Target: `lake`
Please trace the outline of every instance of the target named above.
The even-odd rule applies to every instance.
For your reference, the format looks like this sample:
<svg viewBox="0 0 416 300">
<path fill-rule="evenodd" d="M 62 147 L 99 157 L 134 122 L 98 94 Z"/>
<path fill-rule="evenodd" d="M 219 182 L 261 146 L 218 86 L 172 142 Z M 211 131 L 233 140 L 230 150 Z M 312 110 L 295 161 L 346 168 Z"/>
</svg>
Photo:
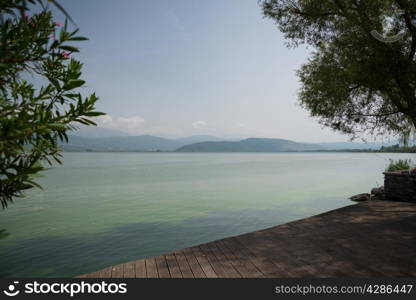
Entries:
<svg viewBox="0 0 416 300">
<path fill-rule="evenodd" d="M 317 214 L 351 204 L 349 197 L 383 184 L 382 171 L 386 168 L 389 158 L 411 158 L 412 154 L 344 153 L 161 153 L 64 153 L 64 166 L 55 166 L 38 179 L 45 191 L 31 190 L 27 197 L 17 200 L 5 210 L 0 212 L 0 229 L 6 229 L 10 235 L 0 240 L 0 277 L 46 277 L 75 276 L 127 261 L 160 254 L 165 252 L 268 227 Z"/>
</svg>

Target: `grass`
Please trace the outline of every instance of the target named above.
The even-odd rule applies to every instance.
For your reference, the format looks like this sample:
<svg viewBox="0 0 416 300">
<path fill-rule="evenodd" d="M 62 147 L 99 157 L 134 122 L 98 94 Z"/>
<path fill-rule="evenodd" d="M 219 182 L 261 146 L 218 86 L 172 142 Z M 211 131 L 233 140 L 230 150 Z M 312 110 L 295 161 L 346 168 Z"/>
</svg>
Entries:
<svg viewBox="0 0 416 300">
<path fill-rule="evenodd" d="M 390 162 L 386 170 L 387 172 L 402 171 L 406 171 L 411 169 L 412 165 L 412 161 L 409 159 L 404 159 L 394 160 L 390 159 Z"/>
</svg>

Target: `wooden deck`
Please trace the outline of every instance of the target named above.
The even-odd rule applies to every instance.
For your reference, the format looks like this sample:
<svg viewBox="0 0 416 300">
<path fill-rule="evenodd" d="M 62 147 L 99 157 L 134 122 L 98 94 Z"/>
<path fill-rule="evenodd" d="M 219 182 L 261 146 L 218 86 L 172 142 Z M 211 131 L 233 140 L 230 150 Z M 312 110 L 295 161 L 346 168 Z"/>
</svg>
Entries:
<svg viewBox="0 0 416 300">
<path fill-rule="evenodd" d="M 416 277 L 416 204 L 401 202 L 379 201 L 371 201 L 349 206 L 308 218 L 254 232 L 207 243 L 158 256 L 129 262 L 84 275 L 79 277 L 108 278 L 206 278 L 225 277 L 229 278 L 242 277 L 310 277 Z"/>
</svg>

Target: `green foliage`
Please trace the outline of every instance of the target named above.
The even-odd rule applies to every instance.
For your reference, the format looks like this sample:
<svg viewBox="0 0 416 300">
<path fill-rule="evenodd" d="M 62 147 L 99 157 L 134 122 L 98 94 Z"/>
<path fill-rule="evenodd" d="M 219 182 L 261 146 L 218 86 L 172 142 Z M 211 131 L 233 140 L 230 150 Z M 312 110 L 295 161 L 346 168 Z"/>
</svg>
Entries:
<svg viewBox="0 0 416 300">
<path fill-rule="evenodd" d="M 70 58 L 71 54 L 80 51 L 70 43 L 87 39 L 76 35 L 79 30 L 69 31 L 67 21 L 63 26 L 55 22 L 47 3 L 56 1 L 28 0 L 0 0 L 0 143 L 0 201 L 4 209 L 16 197 L 22 197 L 25 190 L 40 186 L 34 181 L 34 177 L 54 161 L 61 163 L 58 141 L 68 141 L 67 131 L 76 129 L 75 124 L 96 125 L 89 118 L 104 114 L 94 110 L 98 97 L 94 94 L 84 97 L 76 90 L 86 83 L 80 79 L 82 64 L 77 60 Z M 37 12 L 31 14 L 31 9 Z"/>
<path fill-rule="evenodd" d="M 387 172 L 402 171 L 410 170 L 412 165 L 412 161 L 409 159 L 404 159 L 394 160 L 390 159 L 390 162 L 386 170 Z"/>
<path fill-rule="evenodd" d="M 392 134 L 408 137 L 415 131 L 416 121 L 416 63 L 415 59 L 416 45 L 416 1 L 404 0 L 374 0 L 370 1 L 332 0 L 261 0 L 263 11 L 266 16 L 274 20 L 288 41 L 288 46 L 295 47 L 304 43 L 310 45 L 314 49 L 309 60 L 298 72 L 302 85 L 299 95 L 301 105 L 310 111 L 312 116 L 317 117 L 322 124 L 355 137 L 365 132 L 373 134 Z M 374 31 L 387 37 L 400 34 L 400 39 L 391 43 L 378 39 L 373 35 Z"/>
<path fill-rule="evenodd" d="M 416 153 L 416 146 L 400 146 L 398 143 L 397 145 L 389 146 L 382 146 L 379 151 L 382 152 L 389 152 L 406 153 Z"/>
</svg>

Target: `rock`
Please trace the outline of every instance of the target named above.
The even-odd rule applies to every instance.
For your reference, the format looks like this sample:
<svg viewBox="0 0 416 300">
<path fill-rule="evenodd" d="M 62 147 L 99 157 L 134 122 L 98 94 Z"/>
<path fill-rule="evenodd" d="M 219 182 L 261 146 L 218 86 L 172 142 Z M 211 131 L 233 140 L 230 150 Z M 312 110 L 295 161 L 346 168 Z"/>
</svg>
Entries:
<svg viewBox="0 0 416 300">
<path fill-rule="evenodd" d="M 374 200 L 383 200 L 385 198 L 384 195 L 384 187 L 382 186 L 383 187 L 373 188 L 371 191 L 371 199 Z"/>
<path fill-rule="evenodd" d="M 369 201 L 371 199 L 371 195 L 368 193 L 362 193 L 364 194 L 360 194 L 350 197 L 350 200 L 358 202 L 367 201 Z"/>
</svg>

